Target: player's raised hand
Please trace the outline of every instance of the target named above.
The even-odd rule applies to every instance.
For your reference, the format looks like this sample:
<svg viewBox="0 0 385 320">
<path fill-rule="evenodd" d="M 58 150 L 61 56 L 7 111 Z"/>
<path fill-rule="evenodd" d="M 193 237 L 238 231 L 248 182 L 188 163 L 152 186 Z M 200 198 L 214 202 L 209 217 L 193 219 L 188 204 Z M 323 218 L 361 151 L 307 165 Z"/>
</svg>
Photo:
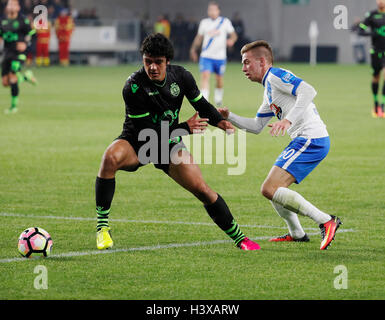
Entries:
<svg viewBox="0 0 385 320">
<path fill-rule="evenodd" d="M 223 118 L 227 119 L 229 117 L 229 113 L 230 113 L 228 108 L 226 107 L 222 107 L 224 108 L 217 108 L 218 112 L 223 116 Z"/>
<path fill-rule="evenodd" d="M 225 120 L 220 120 L 222 121 L 218 122 L 217 127 L 223 130 L 228 134 L 233 134 L 235 132 L 235 128 L 233 126 L 229 121 Z"/>
<path fill-rule="evenodd" d="M 286 119 L 284 119 L 271 124 L 267 124 L 269 125 L 267 126 L 271 128 L 270 133 L 273 137 L 276 136 L 278 136 L 280 133 L 283 137 L 290 126 L 291 124 L 291 122 Z"/>
<path fill-rule="evenodd" d="M 199 114 L 197 111 L 191 118 L 186 121 L 190 129 L 190 132 L 195 133 L 203 133 L 207 127 L 208 126 L 207 121 L 210 119 L 206 118 L 198 118 Z"/>
</svg>

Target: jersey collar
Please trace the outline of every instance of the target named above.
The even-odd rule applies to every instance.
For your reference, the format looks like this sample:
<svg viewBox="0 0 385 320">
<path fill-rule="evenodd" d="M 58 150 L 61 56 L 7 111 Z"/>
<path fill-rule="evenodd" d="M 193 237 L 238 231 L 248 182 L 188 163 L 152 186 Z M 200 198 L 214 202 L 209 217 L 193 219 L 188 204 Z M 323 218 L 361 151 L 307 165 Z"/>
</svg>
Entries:
<svg viewBox="0 0 385 320">
<path fill-rule="evenodd" d="M 265 85 L 265 81 L 272 68 L 271 66 L 266 72 L 263 78 L 262 83 L 264 87 Z"/>
</svg>

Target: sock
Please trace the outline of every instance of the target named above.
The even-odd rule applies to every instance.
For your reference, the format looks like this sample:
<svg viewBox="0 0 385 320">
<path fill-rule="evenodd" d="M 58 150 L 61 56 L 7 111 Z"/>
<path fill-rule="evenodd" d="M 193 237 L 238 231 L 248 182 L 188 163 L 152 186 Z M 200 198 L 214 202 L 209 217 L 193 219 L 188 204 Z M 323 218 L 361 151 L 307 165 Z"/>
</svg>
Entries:
<svg viewBox="0 0 385 320">
<path fill-rule="evenodd" d="M 18 79 L 18 83 L 20 84 L 24 82 L 26 79 L 26 78 L 23 73 L 19 72 L 16 73 Z"/>
<path fill-rule="evenodd" d="M 43 61 L 44 66 L 49 66 L 50 64 L 50 58 L 49 57 L 45 57 L 44 56 Z"/>
<path fill-rule="evenodd" d="M 285 208 L 281 205 L 272 201 L 270 201 L 273 207 L 280 217 L 284 219 L 288 227 L 289 231 L 289 233 L 293 238 L 297 239 L 301 239 L 305 235 L 305 231 L 303 229 L 299 221 L 298 216 L 298 215 Z"/>
<path fill-rule="evenodd" d="M 36 64 L 37 66 L 41 66 L 43 62 L 43 58 L 41 57 L 36 57 Z"/>
<path fill-rule="evenodd" d="M 372 90 L 374 101 L 374 111 L 377 112 L 378 101 L 378 97 L 379 83 L 372 82 Z"/>
<path fill-rule="evenodd" d="M 307 216 L 314 220 L 317 224 L 323 224 L 327 222 L 331 219 L 331 216 L 323 212 L 317 208 L 305 199 L 298 193 L 287 188 L 282 187 L 278 188 L 273 197 L 272 201 L 281 205 L 285 208 L 295 213 L 298 213 L 302 215 Z"/>
<path fill-rule="evenodd" d="M 209 101 L 209 89 L 201 89 L 201 92 L 204 98 L 208 101 Z"/>
<path fill-rule="evenodd" d="M 17 108 L 18 102 L 18 98 L 19 90 L 18 83 L 13 83 L 15 84 L 11 84 L 11 109 Z"/>
<path fill-rule="evenodd" d="M 220 228 L 234 241 L 237 246 L 246 236 L 241 232 L 239 225 L 235 221 L 226 203 L 219 194 L 217 200 L 212 204 L 204 206 L 209 215 L 212 219 L 218 226 Z"/>
<path fill-rule="evenodd" d="M 220 106 L 222 105 L 224 91 L 223 88 L 215 88 L 214 95 L 214 99 L 215 105 Z"/>
<path fill-rule="evenodd" d="M 96 179 L 95 186 L 96 209 L 97 217 L 97 231 L 104 227 L 109 227 L 108 221 L 108 217 L 115 189 L 115 178 L 109 179 L 105 179 L 97 177 Z"/>
</svg>

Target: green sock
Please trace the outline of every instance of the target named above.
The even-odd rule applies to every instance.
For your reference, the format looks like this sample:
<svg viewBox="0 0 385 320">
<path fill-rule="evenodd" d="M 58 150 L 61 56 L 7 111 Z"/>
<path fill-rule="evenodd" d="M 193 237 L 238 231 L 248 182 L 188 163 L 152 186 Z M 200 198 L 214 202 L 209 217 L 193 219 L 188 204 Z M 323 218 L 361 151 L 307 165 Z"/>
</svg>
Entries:
<svg viewBox="0 0 385 320">
<path fill-rule="evenodd" d="M 24 75 L 25 74 L 20 73 L 22 72 L 17 72 L 16 75 L 18 79 L 18 83 L 20 84 L 24 82 L 26 79 Z"/>
<path fill-rule="evenodd" d="M 103 227 L 107 227 L 109 226 L 108 221 L 108 217 L 110 210 L 111 209 L 105 210 L 103 210 L 103 207 L 98 207 L 96 208 L 97 216 L 97 225 L 96 229 L 99 230 Z"/>
<path fill-rule="evenodd" d="M 12 96 L 11 99 L 11 109 L 17 108 L 18 102 L 18 96 Z"/>
<path fill-rule="evenodd" d="M 232 227 L 230 229 L 226 230 L 225 231 L 225 232 L 230 238 L 234 240 L 235 244 L 238 245 L 245 237 L 245 235 L 241 231 L 239 225 L 233 219 L 232 223 Z"/>
</svg>

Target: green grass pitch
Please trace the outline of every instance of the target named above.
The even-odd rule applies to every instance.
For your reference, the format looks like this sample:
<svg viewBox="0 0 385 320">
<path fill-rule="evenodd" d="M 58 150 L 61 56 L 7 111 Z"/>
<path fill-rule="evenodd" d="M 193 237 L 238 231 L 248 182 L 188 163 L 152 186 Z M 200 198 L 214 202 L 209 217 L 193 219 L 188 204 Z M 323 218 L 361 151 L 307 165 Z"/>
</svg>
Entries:
<svg viewBox="0 0 385 320">
<path fill-rule="evenodd" d="M 311 238 L 311 243 L 295 243 L 273 244 L 266 241 L 269 237 L 286 233 L 285 225 L 259 191 L 260 186 L 278 155 L 289 142 L 289 137 L 272 138 L 266 129 L 259 135 L 247 134 L 247 166 L 244 175 L 227 175 L 228 164 L 202 164 L 201 169 L 209 185 L 225 199 L 245 234 L 257 240 L 262 248 L 259 252 L 245 252 L 236 249 L 223 232 L 213 224 L 199 201 L 152 165 L 141 168 L 136 173 L 119 172 L 117 176 L 117 188 L 110 216 L 115 252 L 96 254 L 95 232 L 94 183 L 104 149 L 121 131 L 124 115 L 124 107 L 121 92 L 124 81 L 139 66 L 127 65 L 116 67 L 81 67 L 34 69 L 40 83 L 36 88 L 24 83 L 21 89 L 19 113 L 11 115 L 0 114 L 0 299 L 142 299 L 146 300 L 169 299 L 235 299 L 246 300 L 269 299 L 383 299 L 385 291 L 385 210 L 384 199 L 385 119 L 371 118 L 370 66 L 281 64 L 313 85 L 318 92 L 315 102 L 331 136 L 331 150 L 326 159 L 301 184 L 292 187 L 325 212 L 340 216 L 344 224 L 338 233 L 330 249 L 323 252 L 319 251 L 320 239 L 318 228 L 309 218 L 299 217 Z M 230 63 L 225 74 L 225 105 L 241 115 L 254 117 L 262 98 L 262 87 L 243 77 L 240 63 Z M 11 260 L 18 257 L 17 238 L 24 229 L 31 226 L 39 226 L 49 231 L 54 241 L 53 258 L 34 260 Z M 34 289 L 36 265 L 46 266 L 48 274 L 48 290 Z M 347 289 L 336 289 L 334 284 L 339 274 L 333 271 L 342 264 L 347 270 Z M 0 92 L 1 110 L 9 107 L 9 89 L 2 88 Z M 185 101 L 180 120 L 185 120 L 195 112 Z M 198 66 L 190 63 L 187 67 L 199 79 Z"/>
</svg>

